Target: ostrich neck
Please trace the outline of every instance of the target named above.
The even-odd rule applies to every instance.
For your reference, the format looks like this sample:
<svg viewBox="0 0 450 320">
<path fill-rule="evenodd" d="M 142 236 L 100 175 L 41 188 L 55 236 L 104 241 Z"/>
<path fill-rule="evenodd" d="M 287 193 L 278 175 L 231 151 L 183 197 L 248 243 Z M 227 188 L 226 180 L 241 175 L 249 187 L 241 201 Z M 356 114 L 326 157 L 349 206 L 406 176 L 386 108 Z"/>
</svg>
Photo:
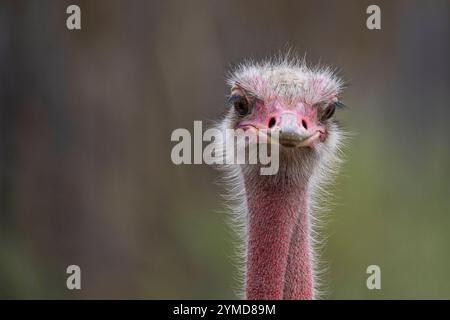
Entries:
<svg viewBox="0 0 450 320">
<path fill-rule="evenodd" d="M 246 183 L 248 211 L 247 265 L 246 294 L 246 299 L 313 299 L 313 291 L 312 269 L 309 233 L 309 222 L 307 196 L 307 182 L 297 185 L 286 183 L 260 183 L 258 188 L 251 188 L 250 183 Z"/>
</svg>

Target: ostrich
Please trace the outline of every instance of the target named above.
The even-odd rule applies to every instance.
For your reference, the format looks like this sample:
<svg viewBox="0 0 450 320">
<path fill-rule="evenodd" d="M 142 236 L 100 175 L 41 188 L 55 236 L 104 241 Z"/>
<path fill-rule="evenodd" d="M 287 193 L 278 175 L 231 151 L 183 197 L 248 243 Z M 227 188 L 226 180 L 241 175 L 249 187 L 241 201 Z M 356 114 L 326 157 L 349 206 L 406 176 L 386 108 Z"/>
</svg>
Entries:
<svg viewBox="0 0 450 320">
<path fill-rule="evenodd" d="M 224 119 L 217 125 L 221 132 L 231 131 L 225 129 L 241 129 L 258 137 L 262 128 L 279 134 L 279 172 L 274 175 L 260 175 L 259 165 L 229 165 L 225 166 L 232 196 L 237 203 L 233 206 L 234 220 L 240 228 L 243 246 L 242 258 L 245 262 L 244 281 L 245 290 L 243 294 L 245 299 L 316 299 L 318 295 L 315 262 L 314 216 L 311 211 L 319 204 L 317 196 L 331 179 L 341 161 L 339 156 L 344 134 L 333 117 L 335 110 L 343 106 L 338 97 L 342 88 L 342 81 L 328 68 L 309 68 L 304 61 L 283 58 L 261 62 L 248 62 L 241 65 L 230 75 L 228 82 L 231 88 L 228 107 Z M 224 150 L 223 141 L 218 140 L 216 148 Z"/>
</svg>

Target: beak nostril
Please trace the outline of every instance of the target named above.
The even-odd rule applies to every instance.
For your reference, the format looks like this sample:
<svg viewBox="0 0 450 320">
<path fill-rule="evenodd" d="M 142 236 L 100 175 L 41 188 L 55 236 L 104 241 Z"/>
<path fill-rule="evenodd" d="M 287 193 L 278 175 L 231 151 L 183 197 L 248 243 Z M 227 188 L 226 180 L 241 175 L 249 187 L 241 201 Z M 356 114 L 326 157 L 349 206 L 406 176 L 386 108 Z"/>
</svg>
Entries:
<svg viewBox="0 0 450 320">
<path fill-rule="evenodd" d="M 270 128 L 274 127 L 276 123 L 276 122 L 275 118 L 271 118 L 269 121 L 268 126 Z"/>
<path fill-rule="evenodd" d="M 308 126 L 305 120 L 302 120 L 302 125 L 307 131 L 308 127 Z"/>
</svg>

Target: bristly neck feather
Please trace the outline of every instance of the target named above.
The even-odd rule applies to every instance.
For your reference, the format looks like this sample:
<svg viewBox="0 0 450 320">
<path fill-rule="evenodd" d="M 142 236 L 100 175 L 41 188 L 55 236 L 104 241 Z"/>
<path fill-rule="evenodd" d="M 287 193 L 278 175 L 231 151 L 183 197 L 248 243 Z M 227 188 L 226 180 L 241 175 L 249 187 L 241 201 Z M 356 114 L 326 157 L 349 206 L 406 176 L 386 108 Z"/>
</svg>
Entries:
<svg viewBox="0 0 450 320">
<path fill-rule="evenodd" d="M 308 192 L 309 176 L 304 174 L 292 176 L 282 168 L 278 175 L 284 175 L 275 180 L 275 177 L 255 176 L 248 172 L 243 174 L 248 208 L 247 221 L 248 230 L 247 237 L 247 254 L 246 287 L 245 294 L 247 299 L 314 299 L 312 255 L 310 241 L 310 236 Z"/>
</svg>

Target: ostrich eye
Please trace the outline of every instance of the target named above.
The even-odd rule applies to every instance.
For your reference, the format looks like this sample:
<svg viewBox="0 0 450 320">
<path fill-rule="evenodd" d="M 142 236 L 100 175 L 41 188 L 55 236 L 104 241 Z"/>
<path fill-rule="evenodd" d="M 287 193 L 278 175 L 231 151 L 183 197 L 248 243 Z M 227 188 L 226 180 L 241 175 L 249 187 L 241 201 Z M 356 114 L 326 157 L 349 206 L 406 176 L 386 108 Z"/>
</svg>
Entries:
<svg viewBox="0 0 450 320">
<path fill-rule="evenodd" d="M 339 103 L 338 102 L 334 102 L 326 107 L 321 117 L 321 121 L 324 121 L 330 119 L 333 115 Z"/>
<path fill-rule="evenodd" d="M 229 103 L 233 105 L 235 107 L 234 108 L 239 115 L 244 116 L 248 114 L 250 109 L 249 106 L 249 104 L 247 100 L 244 96 L 238 95 L 234 95 L 229 98 Z"/>
</svg>

